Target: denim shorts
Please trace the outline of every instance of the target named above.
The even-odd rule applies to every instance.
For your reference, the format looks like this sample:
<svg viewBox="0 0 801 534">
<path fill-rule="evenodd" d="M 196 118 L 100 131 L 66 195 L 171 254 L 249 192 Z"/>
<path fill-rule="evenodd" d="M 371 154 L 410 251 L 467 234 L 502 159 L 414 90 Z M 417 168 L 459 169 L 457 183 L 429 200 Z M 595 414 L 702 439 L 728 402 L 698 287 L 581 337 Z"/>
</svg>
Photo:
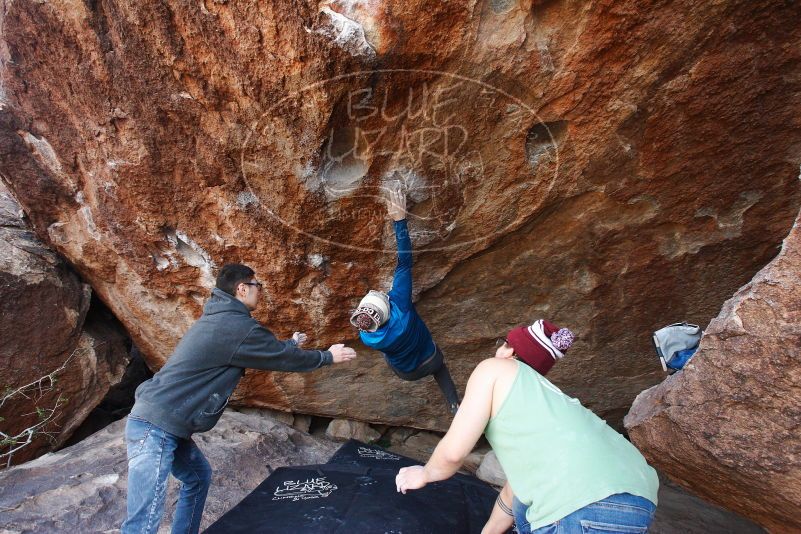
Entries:
<svg viewBox="0 0 801 534">
<path fill-rule="evenodd" d="M 645 534 L 652 521 L 656 506 L 647 499 L 626 493 L 613 495 L 584 507 L 551 524 L 532 530 L 525 516 L 527 507 L 515 498 L 513 502 L 513 509 L 517 533 L 523 534 Z"/>
</svg>

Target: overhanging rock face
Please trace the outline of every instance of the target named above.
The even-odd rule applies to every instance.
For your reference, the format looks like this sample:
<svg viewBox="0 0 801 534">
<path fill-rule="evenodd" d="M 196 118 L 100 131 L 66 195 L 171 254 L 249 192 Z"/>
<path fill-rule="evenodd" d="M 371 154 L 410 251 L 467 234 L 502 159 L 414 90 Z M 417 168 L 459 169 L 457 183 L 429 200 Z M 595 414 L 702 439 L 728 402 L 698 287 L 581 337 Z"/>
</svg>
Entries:
<svg viewBox="0 0 801 534">
<path fill-rule="evenodd" d="M 801 506 L 801 324 L 801 231 L 797 220 L 780 254 L 725 304 L 718 317 L 709 324 L 697 353 L 685 369 L 638 396 L 625 420 L 631 438 L 652 464 L 675 480 L 703 497 L 749 517 L 765 526 L 772 532 L 798 532 L 801 528 L 798 511 Z"/>
<path fill-rule="evenodd" d="M 355 339 L 347 314 L 368 288 L 387 288 L 394 261 L 392 236 L 379 195 L 387 184 L 402 183 L 409 193 L 418 307 L 444 351 L 457 383 L 463 387 L 470 372 L 509 327 L 545 316 L 576 331 L 581 339 L 549 376 L 611 421 L 618 423 L 634 395 L 659 379 L 647 333 L 679 318 L 705 324 L 723 301 L 771 259 L 799 207 L 799 188 L 799 13 L 792 3 L 727 1 L 701 6 L 696 2 L 394 2 L 186 2 L 150 3 L 106 0 L 79 4 L 6 2 L 3 19 L 0 169 L 41 234 L 68 259 L 122 321 L 152 365 L 160 366 L 200 311 L 217 267 L 240 260 L 255 268 L 270 296 L 256 315 L 283 336 L 305 329 L 316 346 Z M 289 410 L 429 428 L 444 428 L 449 418 L 433 382 L 400 383 L 376 353 L 363 349 L 358 362 L 305 375 L 248 374 L 234 401 Z"/>
</svg>

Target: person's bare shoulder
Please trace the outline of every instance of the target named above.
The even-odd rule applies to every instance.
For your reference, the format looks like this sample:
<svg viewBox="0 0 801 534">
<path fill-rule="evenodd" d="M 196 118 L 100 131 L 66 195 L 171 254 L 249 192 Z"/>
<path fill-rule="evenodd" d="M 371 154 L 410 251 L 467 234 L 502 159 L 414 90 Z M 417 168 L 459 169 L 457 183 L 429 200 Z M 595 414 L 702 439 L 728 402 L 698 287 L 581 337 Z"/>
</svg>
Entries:
<svg viewBox="0 0 801 534">
<path fill-rule="evenodd" d="M 479 363 L 474 371 L 471 381 L 475 378 L 490 395 L 491 403 L 491 411 L 490 415 L 494 417 L 508 394 L 513 384 L 518 371 L 518 362 L 512 359 L 490 358 Z"/>
<path fill-rule="evenodd" d="M 474 370 L 472 374 L 484 377 L 489 380 L 493 381 L 510 377 L 514 377 L 519 366 L 515 360 L 509 359 L 496 358 L 492 357 L 484 360 L 479 363 Z"/>
</svg>

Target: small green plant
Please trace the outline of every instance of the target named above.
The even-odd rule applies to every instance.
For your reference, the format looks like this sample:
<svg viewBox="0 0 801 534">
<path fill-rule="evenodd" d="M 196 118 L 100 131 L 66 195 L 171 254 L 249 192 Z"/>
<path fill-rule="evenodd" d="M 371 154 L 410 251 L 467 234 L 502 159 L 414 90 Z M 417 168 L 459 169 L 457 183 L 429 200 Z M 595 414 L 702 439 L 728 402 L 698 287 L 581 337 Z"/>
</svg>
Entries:
<svg viewBox="0 0 801 534">
<path fill-rule="evenodd" d="M 7 432 L 0 428 L 0 462 L 5 462 L 5 467 L 10 466 L 14 454 L 33 443 L 35 439 L 42 438 L 55 442 L 58 425 L 55 421 L 60 409 L 68 402 L 69 398 L 59 394 L 52 406 L 40 406 L 39 404 L 46 395 L 54 390 L 54 386 L 58 381 L 58 374 L 64 371 L 79 349 L 75 349 L 60 367 L 32 382 L 16 388 L 6 385 L 0 395 L 0 410 L 5 404 L 21 398 L 26 399 L 34 404 L 34 411 L 20 416 L 24 417 L 36 415 L 37 421 L 23 430 Z M 0 417 L 0 422 L 5 421 L 4 417 Z"/>
</svg>

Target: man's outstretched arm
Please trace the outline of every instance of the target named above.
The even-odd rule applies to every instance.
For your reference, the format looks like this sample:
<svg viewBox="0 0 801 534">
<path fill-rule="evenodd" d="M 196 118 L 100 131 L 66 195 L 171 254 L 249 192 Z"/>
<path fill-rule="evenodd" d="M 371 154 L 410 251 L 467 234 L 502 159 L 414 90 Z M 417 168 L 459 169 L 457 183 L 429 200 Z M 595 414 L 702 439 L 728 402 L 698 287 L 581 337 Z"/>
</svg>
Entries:
<svg viewBox="0 0 801 534">
<path fill-rule="evenodd" d="M 255 326 L 236 350 L 231 359 L 231 365 L 239 367 L 278 371 L 310 371 L 326 365 L 348 361 L 354 358 L 356 354 L 354 350 L 341 344 L 333 345 L 327 350 L 303 350 L 293 343 L 281 342 L 268 330 L 261 326 Z"/>
</svg>

